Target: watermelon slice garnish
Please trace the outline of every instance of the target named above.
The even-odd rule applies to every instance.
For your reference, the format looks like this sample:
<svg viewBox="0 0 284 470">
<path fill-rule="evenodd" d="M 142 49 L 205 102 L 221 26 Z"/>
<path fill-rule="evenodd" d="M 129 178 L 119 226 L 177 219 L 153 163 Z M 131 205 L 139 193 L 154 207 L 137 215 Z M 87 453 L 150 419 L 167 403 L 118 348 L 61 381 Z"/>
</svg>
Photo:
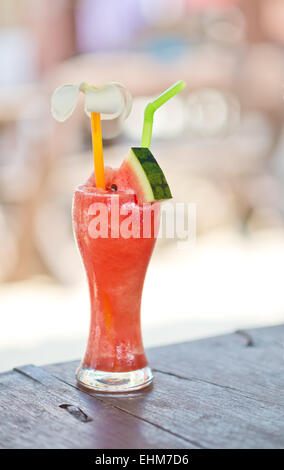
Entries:
<svg viewBox="0 0 284 470">
<path fill-rule="evenodd" d="M 172 198 L 170 189 L 164 174 L 151 152 L 148 148 L 140 147 L 131 148 L 131 149 L 119 169 L 114 176 L 113 183 L 117 186 L 118 190 L 133 190 L 136 195 L 138 203 L 142 205 L 144 203 L 164 200 Z"/>
</svg>

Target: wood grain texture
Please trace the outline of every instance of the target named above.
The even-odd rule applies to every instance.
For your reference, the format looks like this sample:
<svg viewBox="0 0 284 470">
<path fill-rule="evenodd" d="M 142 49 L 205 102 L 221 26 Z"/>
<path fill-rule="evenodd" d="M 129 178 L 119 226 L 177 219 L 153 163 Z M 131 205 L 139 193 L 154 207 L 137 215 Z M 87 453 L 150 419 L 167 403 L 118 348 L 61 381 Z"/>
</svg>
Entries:
<svg viewBox="0 0 284 470">
<path fill-rule="evenodd" d="M 149 351 L 149 360 L 154 365 L 155 369 L 163 373 L 172 374 L 190 379 L 196 379 L 225 387 L 235 389 L 249 396 L 256 397 L 264 401 L 284 405 L 284 325 L 241 331 L 231 334 L 175 345 L 153 349 Z"/>
<path fill-rule="evenodd" d="M 74 376 L 78 361 L 39 367 L 25 366 L 0 375 L 0 448 L 198 448 L 284 448 L 283 355 L 284 326 L 278 326 L 239 332 L 229 335 L 151 349 L 148 355 L 155 374 L 154 386 L 148 390 L 117 397 L 89 392 L 78 388 Z"/>
<path fill-rule="evenodd" d="M 158 448 L 166 448 L 170 446 L 174 448 L 193 448 L 191 444 L 152 425 L 141 419 L 120 411 L 111 405 L 98 400 L 56 379 L 42 369 L 34 366 L 26 366 L 15 371 L 0 375 L 0 448 L 7 448 L 11 449 L 20 448 L 46 449 L 55 448 L 135 448 L 138 442 L 140 448 L 150 448 L 154 445 Z"/>
<path fill-rule="evenodd" d="M 100 396 L 100 399 L 134 415 L 142 417 L 170 432 L 179 434 L 198 447 L 213 448 L 284 448 L 283 363 L 283 347 L 282 343 L 284 326 L 252 330 L 182 344 L 156 348 L 149 351 L 149 358 L 155 372 L 155 384 L 150 393 L 133 398 Z M 67 364 L 48 366 L 48 371 L 76 387 L 74 372 L 77 362 Z"/>
</svg>

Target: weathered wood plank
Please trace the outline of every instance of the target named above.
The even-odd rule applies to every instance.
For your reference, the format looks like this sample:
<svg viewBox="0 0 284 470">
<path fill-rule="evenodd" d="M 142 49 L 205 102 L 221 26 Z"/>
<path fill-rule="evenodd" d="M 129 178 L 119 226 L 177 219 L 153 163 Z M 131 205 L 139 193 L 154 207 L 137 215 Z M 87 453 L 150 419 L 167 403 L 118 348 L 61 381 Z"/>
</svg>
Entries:
<svg viewBox="0 0 284 470">
<path fill-rule="evenodd" d="M 150 350 L 151 364 L 156 370 L 155 386 L 149 393 L 140 395 L 135 398 L 115 398 L 101 395 L 100 399 L 132 414 L 180 435 L 201 447 L 218 448 L 284 448 L 284 408 L 281 404 L 282 378 L 279 371 L 283 364 L 281 345 L 282 328 L 268 329 L 261 333 L 261 329 L 248 332 L 249 337 L 245 334 L 230 335 L 182 344 L 158 348 Z M 47 366 L 48 371 L 76 387 L 74 373 L 77 363 Z M 252 337 L 253 346 L 246 346 Z"/>
<path fill-rule="evenodd" d="M 196 379 L 232 388 L 240 391 L 249 396 L 265 401 L 284 405 L 284 325 L 274 327 L 254 329 L 217 337 L 203 339 L 196 341 L 152 349 L 149 352 L 149 359 L 154 368 L 158 371 L 171 374 L 190 379 Z"/>
<path fill-rule="evenodd" d="M 284 444 L 283 428 L 284 414 L 284 408 L 277 405 L 263 402 L 247 397 L 240 393 L 224 387 L 192 380 L 182 379 L 172 375 L 162 374 L 158 372 L 155 378 L 155 385 L 149 393 L 130 398 L 126 397 L 117 398 L 100 395 L 100 399 L 132 414 L 138 416 L 171 432 L 177 433 L 198 446 L 208 448 L 282 448 Z M 66 381 L 76 386 L 74 378 L 74 363 L 70 363 L 64 367 L 64 373 L 60 367 L 57 372 L 53 367 L 53 374 L 60 372 Z"/>
<path fill-rule="evenodd" d="M 164 431 L 160 428 L 133 416 L 65 384 L 41 369 L 33 366 L 22 367 L 18 372 L 11 372 L 0 375 L 0 408 L 1 412 L 0 433 L 0 448 L 49 448 L 106 448 L 159 448 L 191 448 L 195 447 L 188 442 Z"/>
</svg>

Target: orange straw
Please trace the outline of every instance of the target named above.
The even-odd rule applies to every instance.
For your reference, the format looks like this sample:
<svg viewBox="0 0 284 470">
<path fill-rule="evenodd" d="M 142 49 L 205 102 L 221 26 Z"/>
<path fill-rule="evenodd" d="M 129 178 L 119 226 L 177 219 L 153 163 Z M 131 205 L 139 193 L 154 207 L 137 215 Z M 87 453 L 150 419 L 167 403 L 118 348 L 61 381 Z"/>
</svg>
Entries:
<svg viewBox="0 0 284 470">
<path fill-rule="evenodd" d="M 102 131 L 101 133 L 101 119 L 99 113 L 91 112 L 91 120 L 92 138 L 94 159 L 95 175 L 96 186 L 105 190 L 104 160 L 103 157 Z"/>
</svg>

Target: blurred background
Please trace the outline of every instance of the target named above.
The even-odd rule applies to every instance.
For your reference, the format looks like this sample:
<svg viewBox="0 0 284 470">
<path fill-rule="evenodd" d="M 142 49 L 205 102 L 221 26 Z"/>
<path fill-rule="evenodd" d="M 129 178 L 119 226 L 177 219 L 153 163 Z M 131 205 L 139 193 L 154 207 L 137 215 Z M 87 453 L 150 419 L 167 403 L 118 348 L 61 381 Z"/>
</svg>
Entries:
<svg viewBox="0 0 284 470">
<path fill-rule="evenodd" d="M 176 240 L 159 240 L 146 279 L 142 308 L 145 345 L 149 346 L 198 338 L 242 328 L 274 324 L 283 321 L 284 303 L 282 274 L 284 262 L 284 203 L 283 192 L 284 170 L 283 96 L 284 54 L 284 1 L 278 0 L 98 0 L 0 0 L 0 344 L 0 371 L 25 363 L 41 364 L 79 358 L 83 353 L 88 331 L 89 309 L 87 285 L 72 233 L 71 206 L 73 188 L 88 177 L 92 169 L 90 125 L 80 106 L 65 124 L 57 124 L 50 116 L 50 96 L 55 87 L 65 83 L 87 81 L 100 85 L 110 81 L 120 81 L 130 89 L 134 97 L 133 111 L 127 122 L 111 121 L 103 123 L 105 161 L 107 165 L 119 166 L 130 145 L 137 145 L 140 138 L 145 103 L 179 79 L 185 80 L 188 85 L 184 92 L 158 111 L 154 128 L 152 150 L 165 172 L 176 201 L 197 203 L 197 240 L 195 245 L 179 249 Z M 198 94 L 202 89 L 209 89 L 218 96 L 213 113 L 200 130 L 193 112 Z M 233 102 L 233 119 L 228 107 L 222 105 Z"/>
</svg>

